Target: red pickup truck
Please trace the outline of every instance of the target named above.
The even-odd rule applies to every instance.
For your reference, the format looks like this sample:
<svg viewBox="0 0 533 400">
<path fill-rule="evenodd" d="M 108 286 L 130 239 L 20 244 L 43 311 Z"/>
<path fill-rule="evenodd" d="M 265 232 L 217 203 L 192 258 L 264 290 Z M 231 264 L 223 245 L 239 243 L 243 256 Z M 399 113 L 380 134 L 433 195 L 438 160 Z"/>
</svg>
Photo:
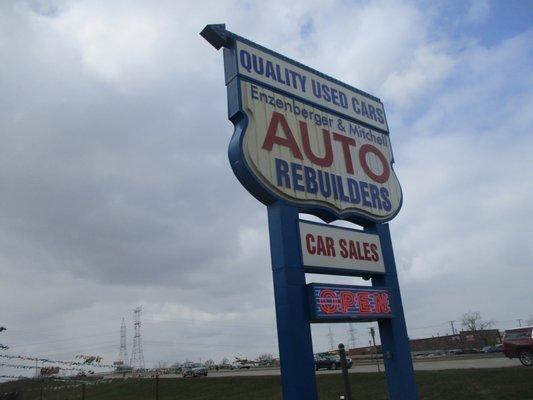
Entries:
<svg viewBox="0 0 533 400">
<path fill-rule="evenodd" d="M 503 350 L 506 357 L 511 358 L 518 357 L 521 363 L 525 366 L 533 366 L 533 326 L 529 326 L 527 327 L 523 327 L 506 330 L 504 334 L 503 343 Z"/>
</svg>

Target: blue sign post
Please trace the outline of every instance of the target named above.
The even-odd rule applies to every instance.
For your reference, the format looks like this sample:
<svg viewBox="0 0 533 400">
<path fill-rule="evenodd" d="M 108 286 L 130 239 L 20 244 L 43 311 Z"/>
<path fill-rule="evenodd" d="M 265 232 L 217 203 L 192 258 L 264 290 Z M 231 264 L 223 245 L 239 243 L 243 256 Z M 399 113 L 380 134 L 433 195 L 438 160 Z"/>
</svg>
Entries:
<svg viewBox="0 0 533 400">
<path fill-rule="evenodd" d="M 304 271 L 301 266 L 300 256 L 297 250 L 299 245 L 298 211 L 296 207 L 288 206 L 279 201 L 268 206 L 268 216 L 276 314 L 282 383 L 283 399 L 290 400 L 302 399 L 317 400 L 314 362 L 307 291 Z"/>
<path fill-rule="evenodd" d="M 418 393 L 414 373 L 402 302 L 390 233 L 388 224 L 375 224 L 368 228 L 369 232 L 378 234 L 381 241 L 384 260 L 387 269 L 385 275 L 377 275 L 372 277 L 372 286 L 377 287 L 389 287 L 391 300 L 397 314 L 396 318 L 378 320 L 382 349 L 387 377 L 389 394 L 391 399 L 418 399 Z"/>
<path fill-rule="evenodd" d="M 314 322 L 337 321 L 378 321 L 384 354 L 390 399 L 414 400 L 418 398 L 390 235 L 387 223 L 399 212 L 403 199 L 400 184 L 392 167 L 394 163 L 383 103 L 377 98 L 228 31 L 221 25 L 206 25 L 201 35 L 217 49 L 224 48 L 224 68 L 228 97 L 228 117 L 236 127 L 228 151 L 231 166 L 237 178 L 250 193 L 267 206 L 283 394 L 284 400 L 317 400 L 317 394 L 310 323 Z M 358 276 L 372 279 L 372 287 L 318 284 L 306 285 L 305 272 Z M 364 232 L 352 229 L 339 229 L 325 224 L 301 224 L 298 213 L 314 214 L 326 222 L 342 219 L 364 226 Z"/>
</svg>

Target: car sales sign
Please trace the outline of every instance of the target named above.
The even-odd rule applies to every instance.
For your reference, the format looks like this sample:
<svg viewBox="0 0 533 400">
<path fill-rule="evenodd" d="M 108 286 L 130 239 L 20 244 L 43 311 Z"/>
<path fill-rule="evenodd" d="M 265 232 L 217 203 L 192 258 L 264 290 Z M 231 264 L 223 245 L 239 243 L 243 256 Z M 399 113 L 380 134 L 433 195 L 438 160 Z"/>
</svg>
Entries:
<svg viewBox="0 0 533 400">
<path fill-rule="evenodd" d="M 344 228 L 305 221 L 299 221 L 302 261 L 305 269 L 309 272 L 349 275 L 359 275 L 363 273 L 385 273 L 385 269 L 379 236 L 362 232 L 357 230 Z"/>
<path fill-rule="evenodd" d="M 229 151 L 232 168 L 243 185 L 263 203 L 269 204 L 280 198 L 302 210 L 319 216 L 327 221 L 339 218 L 353 220 L 388 221 L 396 215 L 402 205 L 402 190 L 392 166 L 393 156 L 384 109 L 379 99 L 235 35 L 235 45 L 224 49 L 226 79 L 230 117 L 236 127 Z"/>
</svg>

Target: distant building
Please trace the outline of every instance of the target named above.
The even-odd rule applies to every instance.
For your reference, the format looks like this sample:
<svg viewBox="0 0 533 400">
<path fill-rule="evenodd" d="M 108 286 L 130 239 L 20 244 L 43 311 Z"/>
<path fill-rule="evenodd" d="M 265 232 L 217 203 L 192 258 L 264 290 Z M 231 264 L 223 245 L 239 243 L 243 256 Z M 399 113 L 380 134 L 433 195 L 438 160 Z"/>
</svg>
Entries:
<svg viewBox="0 0 533 400">
<path fill-rule="evenodd" d="M 501 343 L 501 338 L 498 329 L 488 329 L 490 330 L 468 331 L 462 331 L 458 334 L 419 339 L 410 340 L 411 351 L 413 352 L 437 350 L 447 350 L 460 349 L 464 350 L 471 349 L 480 349 L 486 346 L 492 346 Z"/>
<path fill-rule="evenodd" d="M 415 353 L 428 351 L 443 350 L 452 350 L 459 349 L 463 350 L 476 349 L 481 349 L 487 346 L 492 346 L 501 343 L 501 337 L 498 329 L 487 329 L 489 330 L 469 331 L 462 331 L 458 334 L 433 337 L 429 338 L 415 339 L 410 340 L 411 351 Z M 348 356 L 358 356 L 373 355 L 376 353 L 381 354 L 381 346 L 377 345 L 375 350 L 373 346 L 360 347 L 348 350 Z"/>
</svg>

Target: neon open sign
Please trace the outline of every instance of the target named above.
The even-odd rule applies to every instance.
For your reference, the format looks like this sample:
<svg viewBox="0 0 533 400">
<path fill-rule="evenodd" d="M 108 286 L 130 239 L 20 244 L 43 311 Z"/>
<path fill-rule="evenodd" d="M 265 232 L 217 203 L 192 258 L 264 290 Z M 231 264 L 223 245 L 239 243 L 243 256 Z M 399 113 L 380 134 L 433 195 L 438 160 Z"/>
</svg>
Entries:
<svg viewBox="0 0 533 400">
<path fill-rule="evenodd" d="M 381 318 L 389 318 L 393 316 L 389 299 L 389 293 L 387 289 L 379 289 L 361 286 L 336 285 L 312 283 L 308 285 L 310 299 L 311 317 L 314 322 L 326 322 L 334 320 L 348 321 L 357 320 L 371 321 Z"/>
</svg>

